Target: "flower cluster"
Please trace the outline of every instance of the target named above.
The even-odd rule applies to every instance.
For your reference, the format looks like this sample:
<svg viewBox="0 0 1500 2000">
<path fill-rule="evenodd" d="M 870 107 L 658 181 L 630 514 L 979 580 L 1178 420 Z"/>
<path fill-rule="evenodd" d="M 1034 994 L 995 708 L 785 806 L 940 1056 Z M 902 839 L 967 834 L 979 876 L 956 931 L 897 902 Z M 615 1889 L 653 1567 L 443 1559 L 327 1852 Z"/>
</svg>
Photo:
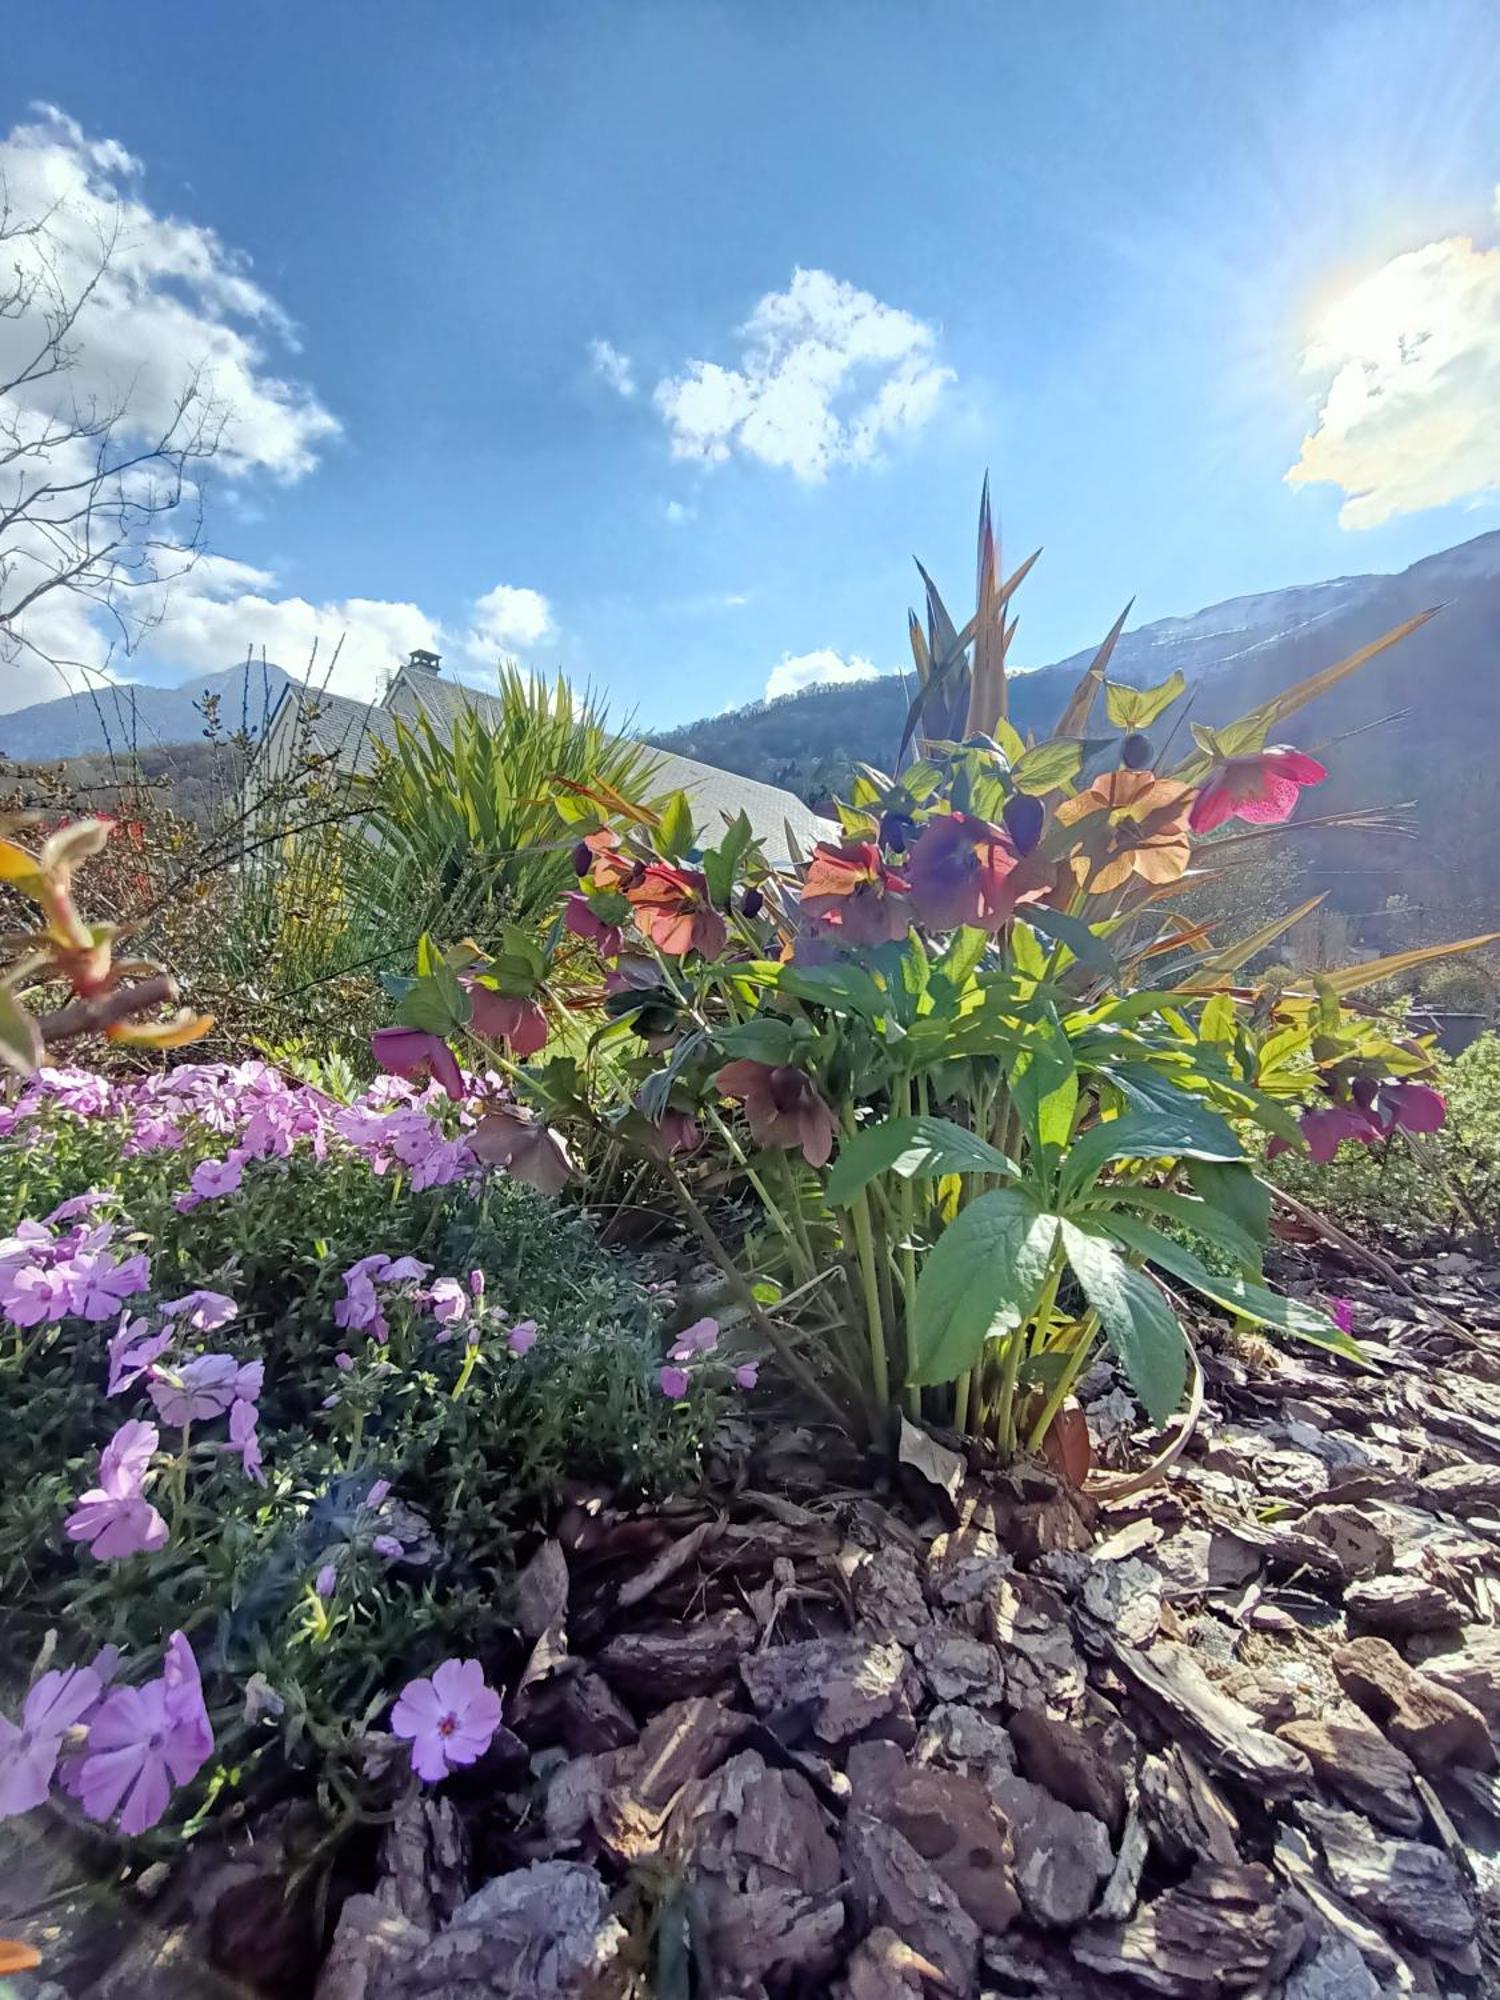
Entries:
<svg viewBox="0 0 1500 2000">
<path fill-rule="evenodd" d="M 115 1225 L 78 1220 L 60 1235 L 56 1225 L 71 1219 L 58 1210 L 42 1221 L 22 1220 L 14 1236 L 0 1240 L 0 1315 L 24 1330 L 75 1316 L 95 1323 L 117 1318 L 125 1301 L 148 1288 L 151 1267 L 145 1254 L 111 1255 Z M 76 1212 L 77 1201 L 63 1206 Z"/>
<path fill-rule="evenodd" d="M 168 1638 L 159 1676 L 141 1685 L 112 1685 L 119 1658 L 108 1648 L 88 1667 L 44 1672 L 26 1696 L 19 1724 L 0 1715 L 0 1820 L 29 1811 L 48 1802 L 54 1783 L 79 1802 L 89 1819 L 113 1823 L 121 1834 L 138 1835 L 161 1821 L 175 1788 L 191 1782 L 214 1752 L 214 1739 L 194 1652 L 181 1631 Z"/>
</svg>

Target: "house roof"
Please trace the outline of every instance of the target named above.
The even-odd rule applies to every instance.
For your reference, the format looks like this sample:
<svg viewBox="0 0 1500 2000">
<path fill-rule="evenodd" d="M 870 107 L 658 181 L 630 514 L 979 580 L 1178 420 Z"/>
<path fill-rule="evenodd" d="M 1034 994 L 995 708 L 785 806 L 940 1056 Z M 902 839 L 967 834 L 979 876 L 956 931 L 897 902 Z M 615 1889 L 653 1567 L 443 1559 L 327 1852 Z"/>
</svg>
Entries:
<svg viewBox="0 0 1500 2000">
<path fill-rule="evenodd" d="M 393 745 L 396 719 L 427 718 L 440 733 L 449 729 L 467 709 L 483 716 L 500 711 L 499 698 L 427 670 L 402 667 L 380 706 L 292 685 L 281 698 L 300 706 L 310 748 L 361 775 L 374 768 L 378 745 Z M 656 763 L 651 781 L 653 793 L 685 792 L 703 831 L 713 839 L 720 827 L 743 811 L 772 862 L 785 862 L 789 858 L 788 830 L 803 854 L 818 840 L 840 835 L 791 792 L 647 745 Z"/>
</svg>

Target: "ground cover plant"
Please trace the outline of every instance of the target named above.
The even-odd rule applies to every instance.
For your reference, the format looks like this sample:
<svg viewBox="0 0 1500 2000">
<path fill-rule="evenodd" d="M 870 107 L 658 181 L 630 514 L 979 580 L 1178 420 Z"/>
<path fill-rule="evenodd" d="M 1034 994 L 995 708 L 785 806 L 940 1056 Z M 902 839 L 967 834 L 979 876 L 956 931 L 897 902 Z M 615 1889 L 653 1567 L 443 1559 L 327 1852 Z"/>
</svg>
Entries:
<svg viewBox="0 0 1500 2000">
<path fill-rule="evenodd" d="M 112 1078 L 82 1068 L 38 1070 L 0 1113 L 0 1597 L 6 1603 L 0 1816 L 66 1800 L 122 1834 L 172 1841 L 209 1811 L 316 1794 L 331 1839 L 376 1809 L 400 1774 L 438 1772 L 430 1727 L 372 1778 L 368 1736 L 399 1737 L 424 1699 L 420 1685 L 460 1659 L 464 1713 L 489 1714 L 469 1680 L 508 1673 L 514 1549 L 572 1478 L 634 1492 L 671 1489 L 690 1474 L 709 1405 L 662 1394 L 654 1300 L 576 1215 L 481 1167 L 445 1094 L 386 1079 L 346 1104 L 253 1061 Z"/>
<path fill-rule="evenodd" d="M 377 1058 L 400 1074 L 452 1072 L 455 1048 L 477 1042 L 511 1076 L 521 1102 L 486 1117 L 473 1142 L 486 1155 L 554 1190 L 568 1181 L 571 1142 L 631 1146 L 656 1166 L 783 1366 L 827 1410 L 883 1443 L 897 1408 L 990 1436 L 1003 1451 L 1045 1445 L 1100 1343 L 1108 1343 L 1149 1416 L 1162 1423 L 1182 1404 L 1192 1360 L 1176 1300 L 1194 1294 L 1242 1323 L 1337 1347 L 1348 1338 L 1321 1309 L 1278 1296 L 1260 1278 L 1270 1202 L 1251 1138 L 1327 1157 L 1341 1145 L 1442 1124 L 1430 1041 L 1391 1033 L 1356 1001 L 1359 990 L 1488 939 L 1414 951 L 1265 990 L 1244 974 L 1312 905 L 1239 938 L 1217 939 L 1173 909 L 1176 898 L 1293 814 L 1327 769 L 1278 735 L 1298 711 L 1424 622 L 1421 616 L 1219 731 L 1170 721 L 1186 690 L 1181 674 L 1148 691 L 1109 683 L 1110 634 L 1045 742 L 1023 741 L 1006 717 L 1010 602 L 1030 563 L 1002 581 L 986 503 L 980 521 L 977 612 L 961 631 L 928 581 L 926 621 L 911 624 L 918 687 L 890 774 L 862 767 L 832 837 L 790 872 L 771 869 L 744 823 L 700 831 L 685 797 L 601 822 L 579 798 L 578 882 L 543 942 L 522 951 L 427 943 Z M 564 989 L 553 970 L 581 939 L 603 962 L 593 996 Z M 756 1224 L 731 1242 L 711 1211 L 726 1185 L 751 1197 Z M 549 1033 L 592 1010 L 588 1047 L 545 1059 Z M 1297 818 L 1379 823 L 1372 811 Z"/>
</svg>

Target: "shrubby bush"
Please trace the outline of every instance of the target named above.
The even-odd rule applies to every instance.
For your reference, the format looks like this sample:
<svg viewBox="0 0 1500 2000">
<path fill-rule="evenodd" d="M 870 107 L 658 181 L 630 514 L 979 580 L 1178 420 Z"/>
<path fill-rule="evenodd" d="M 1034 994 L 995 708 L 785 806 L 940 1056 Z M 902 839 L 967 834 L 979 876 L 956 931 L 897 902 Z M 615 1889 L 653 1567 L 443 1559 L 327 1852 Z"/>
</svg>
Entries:
<svg viewBox="0 0 1500 2000">
<path fill-rule="evenodd" d="M 572 1478 L 657 1490 L 689 1477 L 710 1402 L 661 1394 L 651 1296 L 580 1218 L 515 1181 L 480 1173 L 457 1114 L 391 1079 L 347 1106 L 253 1063 L 184 1066 L 155 1078 L 111 1081 L 87 1071 L 42 1070 L 0 1114 L 0 1585 L 7 1714 L 45 1648 L 53 1669 L 83 1669 L 103 1647 L 117 1648 L 120 1686 L 152 1689 L 171 1635 L 180 1633 L 204 1681 L 214 1750 L 170 1811 L 174 1825 L 207 1798 L 245 1803 L 296 1780 L 360 1792 L 354 1741 L 404 1680 L 455 1652 L 510 1666 L 507 1616 L 516 1542 Z M 8 1738 L 0 1727 L 0 1813 L 6 1808 Z"/>
</svg>

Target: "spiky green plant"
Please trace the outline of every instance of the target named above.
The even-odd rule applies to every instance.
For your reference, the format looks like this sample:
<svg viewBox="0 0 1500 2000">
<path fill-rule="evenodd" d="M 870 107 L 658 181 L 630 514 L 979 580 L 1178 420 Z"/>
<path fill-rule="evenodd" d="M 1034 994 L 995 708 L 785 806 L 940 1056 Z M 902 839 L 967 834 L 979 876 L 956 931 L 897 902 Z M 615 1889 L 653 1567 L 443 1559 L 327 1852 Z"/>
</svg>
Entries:
<svg viewBox="0 0 1500 2000">
<path fill-rule="evenodd" d="M 415 938 L 425 932 L 493 936 L 502 924 L 542 929 L 552 920 L 560 894 L 574 879 L 569 853 L 576 835 L 557 804 L 573 787 L 637 801 L 649 790 L 657 759 L 649 749 L 610 730 L 605 709 L 590 694 L 577 695 L 560 676 L 550 685 L 506 666 L 499 671 L 498 713 L 466 708 L 446 735 L 424 718 L 413 727 L 398 719 L 393 746 L 382 749 L 366 790 L 366 818 L 372 838 L 345 856 L 346 890 L 353 919 L 360 929 L 409 953 Z"/>
</svg>

